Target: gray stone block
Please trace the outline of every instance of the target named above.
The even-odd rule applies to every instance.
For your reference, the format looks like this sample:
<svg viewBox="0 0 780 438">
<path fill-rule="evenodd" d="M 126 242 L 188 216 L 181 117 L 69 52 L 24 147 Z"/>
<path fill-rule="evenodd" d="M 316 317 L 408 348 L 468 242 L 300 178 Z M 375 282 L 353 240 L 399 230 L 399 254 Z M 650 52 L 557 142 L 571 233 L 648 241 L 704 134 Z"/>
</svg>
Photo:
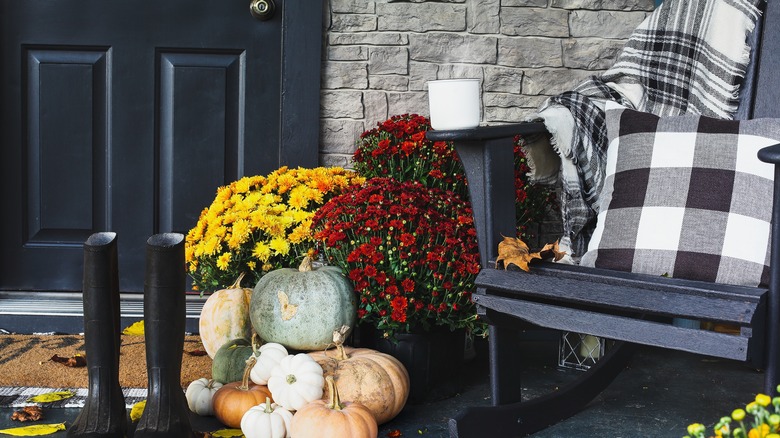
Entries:
<svg viewBox="0 0 780 438">
<path fill-rule="evenodd" d="M 322 89 L 338 89 L 342 88 L 365 89 L 368 87 L 368 81 L 367 64 L 359 62 L 325 62 L 322 77 Z"/>
<path fill-rule="evenodd" d="M 361 91 L 341 90 L 335 91 L 322 91 L 320 94 L 320 117 L 329 118 L 345 118 L 362 119 L 364 115 L 362 99 L 363 95 Z"/>
<path fill-rule="evenodd" d="M 598 38 L 571 38 L 562 41 L 563 53 L 563 63 L 565 67 L 578 69 L 599 70 L 604 70 L 612 66 L 620 53 L 625 43 L 625 40 L 608 39 Z"/>
<path fill-rule="evenodd" d="M 528 69 L 524 73 L 522 93 L 528 95 L 555 95 L 567 90 L 571 89 L 588 77 L 597 73 L 592 71 L 582 70 L 570 70 L 562 69 L 558 70 L 538 69 Z"/>
<path fill-rule="evenodd" d="M 327 37 L 329 45 L 333 46 L 340 45 L 405 45 L 409 44 L 409 39 L 407 34 L 388 32 L 340 33 L 329 33 Z"/>
<path fill-rule="evenodd" d="M 378 29 L 382 31 L 407 31 L 416 32 L 439 31 L 466 31 L 466 7 L 461 4 L 453 4 L 428 2 L 419 4 L 404 3 L 400 4 L 377 4 Z"/>
<path fill-rule="evenodd" d="M 613 38 L 628 38 L 636 28 L 646 17 L 648 13 L 642 12 L 598 11 L 575 10 L 571 12 L 569 22 L 572 37 L 590 37 Z"/>
<path fill-rule="evenodd" d="M 438 69 L 439 71 L 439 65 L 434 63 L 420 62 L 415 62 L 410 62 L 409 81 L 409 90 L 414 91 L 422 91 L 427 89 L 427 83 L 428 81 L 437 79 Z"/>
<path fill-rule="evenodd" d="M 561 40 L 557 38 L 517 37 L 498 38 L 498 55 L 497 64 L 505 66 L 516 67 L 531 67 L 535 68 L 544 67 L 559 67 L 563 66 L 562 52 L 561 47 Z"/>
<path fill-rule="evenodd" d="M 548 0 L 502 0 L 501 5 L 505 7 L 541 7 L 543 8 L 548 6 Z"/>
<path fill-rule="evenodd" d="M 330 29 L 336 32 L 367 32 L 377 30 L 377 19 L 376 15 L 362 14 L 337 14 L 332 14 Z"/>
<path fill-rule="evenodd" d="M 391 116 L 395 115 L 411 113 L 429 116 L 428 96 L 426 92 L 408 92 L 404 93 L 388 93 L 388 112 Z"/>
<path fill-rule="evenodd" d="M 369 58 L 368 71 L 370 75 L 399 74 L 408 74 L 409 55 L 409 51 L 407 47 L 389 46 L 379 46 L 369 48 Z"/>
<path fill-rule="evenodd" d="M 503 67 L 487 66 L 484 68 L 485 78 L 483 86 L 483 91 L 492 92 L 498 92 L 519 94 L 522 90 L 523 76 L 523 70 L 509 67 Z"/>
<path fill-rule="evenodd" d="M 360 0 L 329 0 L 327 3 L 329 4 L 333 12 L 338 13 L 374 13 L 376 9 L 376 3 L 372 1 Z"/>
<path fill-rule="evenodd" d="M 355 147 L 355 143 L 359 136 L 365 129 L 362 121 L 339 119 L 321 119 L 320 130 L 320 151 L 324 153 L 349 154 L 354 153 Z"/>
<path fill-rule="evenodd" d="M 396 91 L 407 91 L 409 88 L 409 78 L 404 75 L 369 75 L 369 89 L 375 90 Z"/>
<path fill-rule="evenodd" d="M 467 28 L 469 33 L 478 34 L 495 34 L 500 32 L 500 20 L 501 0 L 472 0 L 467 3 Z"/>
<path fill-rule="evenodd" d="M 510 108 L 537 108 L 546 98 L 546 96 L 533 96 L 505 93 L 497 93 L 487 92 L 483 94 L 483 104 L 487 107 Z"/>
<path fill-rule="evenodd" d="M 378 123 L 388 119 L 391 116 L 388 112 L 388 104 L 387 93 L 383 91 L 365 91 L 363 98 L 363 102 L 365 117 L 365 125 L 366 129 L 370 129 Z"/>
<path fill-rule="evenodd" d="M 601 10 L 641 11 L 651 11 L 655 9 L 655 0 L 551 0 L 550 6 L 555 8 L 576 9 Z"/>
<path fill-rule="evenodd" d="M 569 12 L 565 10 L 509 7 L 503 7 L 501 15 L 501 33 L 505 35 L 528 36 L 569 37 Z"/>
<path fill-rule="evenodd" d="M 483 67 L 478 65 L 462 64 L 444 64 L 439 66 L 438 74 L 436 79 L 459 79 L 463 78 L 480 79 L 480 80 L 484 79 L 484 74 Z"/>
<path fill-rule="evenodd" d="M 319 160 L 320 166 L 327 167 L 339 167 L 347 169 L 353 169 L 352 154 L 336 154 L 324 153 L 320 155 Z"/>
<path fill-rule="evenodd" d="M 327 49 L 328 56 L 328 60 L 335 61 L 368 61 L 368 47 L 364 46 L 332 46 Z"/>
<path fill-rule="evenodd" d="M 455 62 L 481 64 L 495 64 L 497 58 L 496 37 L 480 36 L 435 32 L 437 33 L 410 34 L 410 56 L 412 60 L 439 63 Z"/>
</svg>

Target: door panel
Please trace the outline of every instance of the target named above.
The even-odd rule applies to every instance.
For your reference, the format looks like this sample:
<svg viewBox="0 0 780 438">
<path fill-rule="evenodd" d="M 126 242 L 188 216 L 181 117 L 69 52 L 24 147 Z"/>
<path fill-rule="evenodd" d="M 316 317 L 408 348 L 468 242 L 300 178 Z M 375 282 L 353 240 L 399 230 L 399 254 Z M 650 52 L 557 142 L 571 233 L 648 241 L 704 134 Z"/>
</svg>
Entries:
<svg viewBox="0 0 780 438">
<path fill-rule="evenodd" d="M 212 201 L 216 188 L 245 175 L 268 173 L 282 165 L 315 165 L 317 158 L 316 121 L 319 81 L 319 31 L 312 32 L 311 23 L 321 20 L 321 4 L 277 0 L 278 14 L 264 23 L 251 17 L 245 0 L 12 0 L 0 2 L 2 66 L 0 195 L 6 208 L 0 220 L 0 290 L 77 291 L 81 289 L 81 245 L 91 232 L 107 230 L 119 233 L 120 287 L 125 293 L 142 291 L 145 241 L 153 233 L 174 231 L 186 233 L 196 222 L 201 210 Z M 304 77 L 303 85 L 287 81 Z M 291 125 L 301 121 L 311 126 Z"/>
</svg>

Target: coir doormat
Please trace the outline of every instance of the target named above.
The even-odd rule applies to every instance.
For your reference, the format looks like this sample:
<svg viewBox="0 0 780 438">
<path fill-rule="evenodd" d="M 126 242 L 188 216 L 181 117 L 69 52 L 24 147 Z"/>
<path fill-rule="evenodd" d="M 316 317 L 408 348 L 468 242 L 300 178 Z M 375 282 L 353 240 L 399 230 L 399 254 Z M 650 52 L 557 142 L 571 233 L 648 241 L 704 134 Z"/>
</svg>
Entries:
<svg viewBox="0 0 780 438">
<path fill-rule="evenodd" d="M 53 388 L 86 389 L 88 385 L 88 373 L 86 367 L 70 367 L 51 360 L 54 355 L 65 358 L 73 357 L 78 354 L 85 354 L 83 335 L 8 335 L 0 334 L 0 385 L 5 393 L 0 396 L 8 398 L 13 395 L 8 392 L 20 392 L 18 388 L 24 388 L 28 392 L 36 388 Z M 146 359 L 144 336 L 121 336 L 119 385 L 126 391 L 147 387 Z M 203 353 L 204 349 L 198 335 L 185 336 L 182 354 L 182 365 L 181 384 L 184 389 L 192 381 L 202 377 L 211 378 L 211 359 Z"/>
</svg>

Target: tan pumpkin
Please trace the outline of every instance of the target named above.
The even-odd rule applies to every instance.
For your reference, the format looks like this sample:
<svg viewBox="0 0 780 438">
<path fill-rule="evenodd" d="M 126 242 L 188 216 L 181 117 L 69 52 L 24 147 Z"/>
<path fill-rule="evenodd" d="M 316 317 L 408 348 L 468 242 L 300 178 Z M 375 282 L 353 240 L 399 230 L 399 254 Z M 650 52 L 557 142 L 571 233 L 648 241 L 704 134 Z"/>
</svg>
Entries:
<svg viewBox="0 0 780 438">
<path fill-rule="evenodd" d="M 334 332 L 335 349 L 308 353 L 322 366 L 325 376 L 332 376 L 337 384 L 342 398 L 362 404 L 374 413 L 378 424 L 386 423 L 399 414 L 405 405 L 410 391 L 410 380 L 406 368 L 394 357 L 371 349 L 347 347 L 343 345 L 343 337 Z M 326 388 L 323 399 L 331 397 Z"/>
<path fill-rule="evenodd" d="M 241 273 L 234 283 L 226 289 L 216 291 L 206 300 L 201 311 L 199 323 L 199 332 L 205 350 L 212 360 L 221 346 L 232 340 L 241 338 L 249 340 L 251 336 L 251 323 L 249 315 L 250 300 L 253 290 L 249 288 L 242 288 L 240 285 L 245 273 Z"/>
<path fill-rule="evenodd" d="M 249 377 L 251 371 L 256 362 L 256 358 L 252 355 L 247 361 L 247 363 L 242 381 L 229 383 L 222 386 L 214 395 L 212 400 L 214 413 L 215 417 L 221 422 L 227 426 L 233 428 L 240 428 L 242 416 L 251 408 L 265 402 L 267 398 L 272 398 L 271 393 L 265 385 L 256 385 L 250 382 Z"/>
<path fill-rule="evenodd" d="M 326 377 L 326 383 L 330 396 L 329 400 L 316 400 L 307 404 L 294 414 L 291 424 L 291 437 L 344 438 L 376 438 L 378 434 L 378 426 L 373 414 L 369 409 L 359 403 L 341 402 L 338 390 L 332 377 Z"/>
</svg>

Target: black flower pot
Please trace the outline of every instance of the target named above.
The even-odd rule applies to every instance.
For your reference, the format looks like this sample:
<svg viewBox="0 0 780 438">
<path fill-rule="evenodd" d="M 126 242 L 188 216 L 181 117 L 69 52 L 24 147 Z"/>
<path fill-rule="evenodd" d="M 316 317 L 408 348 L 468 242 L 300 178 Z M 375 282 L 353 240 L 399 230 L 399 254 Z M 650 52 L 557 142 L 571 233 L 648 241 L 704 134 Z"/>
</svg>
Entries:
<svg viewBox="0 0 780 438">
<path fill-rule="evenodd" d="M 449 329 L 437 327 L 431 331 L 412 333 L 396 333 L 394 341 L 382 337 L 382 332 L 372 327 L 360 326 L 358 341 L 361 347 L 371 348 L 395 357 L 405 366 L 410 376 L 410 391 L 408 403 L 416 404 L 441 400 L 454 396 L 462 390 L 461 372 L 464 356 L 465 330 L 450 331 Z"/>
</svg>

